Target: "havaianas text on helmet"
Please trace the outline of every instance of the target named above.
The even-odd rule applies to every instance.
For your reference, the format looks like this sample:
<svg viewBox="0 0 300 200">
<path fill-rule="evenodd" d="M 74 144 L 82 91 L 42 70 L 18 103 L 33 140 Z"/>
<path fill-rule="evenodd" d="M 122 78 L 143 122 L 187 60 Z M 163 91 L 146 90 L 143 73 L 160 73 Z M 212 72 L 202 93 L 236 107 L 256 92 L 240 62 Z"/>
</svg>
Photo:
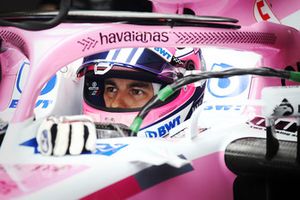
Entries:
<svg viewBox="0 0 300 200">
<path fill-rule="evenodd" d="M 166 32 L 142 32 L 130 31 L 126 31 L 124 32 L 116 32 L 107 34 L 99 33 L 100 41 L 101 45 L 106 44 L 116 43 L 123 42 L 131 42 L 140 41 L 144 43 L 153 42 L 151 41 L 158 42 L 166 42 L 169 40 L 168 33 Z"/>
</svg>

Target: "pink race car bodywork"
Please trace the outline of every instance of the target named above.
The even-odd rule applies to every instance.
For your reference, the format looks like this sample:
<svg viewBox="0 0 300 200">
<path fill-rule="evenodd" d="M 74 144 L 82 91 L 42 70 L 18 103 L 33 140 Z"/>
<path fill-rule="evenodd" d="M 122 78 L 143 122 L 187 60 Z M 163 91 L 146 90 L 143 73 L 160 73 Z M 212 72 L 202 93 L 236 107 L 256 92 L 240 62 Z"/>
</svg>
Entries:
<svg viewBox="0 0 300 200">
<path fill-rule="evenodd" d="M 0 55 L 3 78 L 0 85 L 0 113 L 6 116 L 6 110 L 12 103 L 15 84 L 20 63 L 30 63 L 20 98 L 12 115 L 7 119 L 10 123 L 0 151 L 1 199 L 21 198 L 36 199 L 42 198 L 105 199 L 188 199 L 230 200 L 234 198 L 233 186 L 237 176 L 225 164 L 225 150 L 228 145 L 239 138 L 250 137 L 265 138 L 264 129 L 257 127 L 263 122 L 249 120 L 249 107 L 239 108 L 246 101 L 255 101 L 260 99 L 262 89 L 269 86 L 291 85 L 295 83 L 275 78 L 252 77 L 244 98 L 223 107 L 222 111 L 231 110 L 240 112 L 230 116 L 219 112 L 220 104 L 205 104 L 199 109 L 204 109 L 198 124 L 198 113 L 191 117 L 197 120 L 196 130 L 189 130 L 193 136 L 170 140 L 155 140 L 147 138 L 121 138 L 105 139 L 98 142 L 98 153 L 94 155 L 68 156 L 61 158 L 41 157 L 34 142 L 35 133 L 40 121 L 35 119 L 34 111 L 44 86 L 67 65 L 85 56 L 115 48 L 130 47 L 191 47 L 229 49 L 239 52 L 252 52 L 259 56 L 258 62 L 253 62 L 250 67 L 259 67 L 264 66 L 280 69 L 298 70 L 300 59 L 300 31 L 293 27 L 260 20 L 284 21 L 294 13 L 299 13 L 300 4 L 295 0 L 288 3 L 281 1 L 272 3 L 261 0 L 240 2 L 236 1 L 209 1 L 180 1 L 180 4 L 175 1 L 153 1 L 153 12 L 172 13 L 176 10 L 193 9 L 197 15 L 218 15 L 240 19 L 241 29 L 212 28 L 191 26 L 172 27 L 164 25 L 154 26 L 112 23 L 63 23 L 51 29 L 39 31 L 30 31 L 12 27 L 0 27 L 0 37 L 3 49 L 8 50 Z M 178 167 L 174 167 L 173 154 L 183 157 L 191 163 Z M 66 99 L 59 107 L 72 103 L 72 100 Z M 282 138 L 295 142 L 295 136 Z M 169 157 L 159 154 L 162 152 L 171 152 Z M 253 112 L 260 116 L 260 107 Z M 245 13 L 244 8 L 251 11 Z M 74 85 L 73 89 L 81 88 Z M 72 91 L 64 90 L 73 95 Z M 56 100 L 53 104 L 59 104 Z"/>
<path fill-rule="evenodd" d="M 299 45 L 299 33 L 296 29 L 285 26 L 265 22 L 261 22 L 248 27 L 243 27 L 238 30 L 225 30 L 191 27 L 188 32 L 182 27 L 158 27 L 152 26 L 150 31 L 144 31 L 144 27 L 135 25 L 105 24 L 98 27 L 93 24 L 81 26 L 70 24 L 63 24 L 53 29 L 39 32 L 22 31 L 15 28 L 6 28 L 3 32 L 5 31 L 7 40 L 15 35 L 19 36 L 19 43 L 15 45 L 31 60 L 31 64 L 27 82 L 25 87 L 16 112 L 12 120 L 14 122 L 20 122 L 32 116 L 37 97 L 43 86 L 51 77 L 55 73 L 64 66 L 77 59 L 101 51 L 108 50 L 108 48 L 117 48 L 133 46 L 155 46 L 159 45 L 174 46 L 182 45 L 189 46 L 211 46 L 251 51 L 262 55 L 261 65 L 284 69 L 287 65 L 295 66 L 299 60 L 299 56 L 296 50 Z M 121 37 L 126 33 L 131 34 L 131 41 L 126 41 L 125 37 Z M 259 83 L 263 86 L 269 85 L 279 85 L 270 81 L 270 83 Z M 53 39 L 52 35 L 63 31 L 63 35 L 57 35 Z M 137 38 L 141 33 L 145 40 L 140 40 Z M 44 43 L 48 35 L 50 42 Z M 74 51 L 67 54 L 69 48 Z M 130 29 L 135 31 L 121 31 Z M 33 36 L 36 40 L 31 40 Z"/>
</svg>

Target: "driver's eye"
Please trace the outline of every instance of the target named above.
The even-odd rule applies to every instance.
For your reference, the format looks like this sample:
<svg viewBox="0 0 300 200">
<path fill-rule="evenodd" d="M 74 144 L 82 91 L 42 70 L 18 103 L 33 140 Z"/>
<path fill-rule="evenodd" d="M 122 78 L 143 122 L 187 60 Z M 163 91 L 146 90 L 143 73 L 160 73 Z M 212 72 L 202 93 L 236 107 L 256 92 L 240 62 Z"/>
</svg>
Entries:
<svg viewBox="0 0 300 200">
<path fill-rule="evenodd" d="M 136 95 L 140 95 L 144 94 L 144 91 L 140 89 L 132 89 L 131 92 L 131 94 Z"/>
<path fill-rule="evenodd" d="M 105 92 L 108 92 L 112 93 L 117 91 L 117 88 L 113 86 L 106 86 L 105 88 Z"/>
</svg>

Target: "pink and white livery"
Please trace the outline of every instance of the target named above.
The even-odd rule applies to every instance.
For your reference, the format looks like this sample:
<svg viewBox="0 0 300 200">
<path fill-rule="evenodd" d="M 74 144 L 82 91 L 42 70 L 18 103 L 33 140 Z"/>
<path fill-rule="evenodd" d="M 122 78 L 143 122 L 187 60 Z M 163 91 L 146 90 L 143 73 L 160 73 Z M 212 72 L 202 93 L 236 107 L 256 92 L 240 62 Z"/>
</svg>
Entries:
<svg viewBox="0 0 300 200">
<path fill-rule="evenodd" d="M 60 143 L 39 129 L 45 120 L 62 123 L 67 122 L 81 123 L 75 131 L 83 136 L 82 125 L 90 126 L 94 122 L 110 124 L 121 123 L 129 126 L 138 111 L 126 113 L 104 109 L 92 94 L 97 90 L 84 90 L 87 83 L 96 88 L 89 73 L 111 73 L 110 68 L 114 64 L 152 72 L 158 80 L 169 84 L 185 75 L 239 68 L 243 69 L 268 67 L 277 70 L 300 71 L 300 40 L 299 23 L 300 3 L 296 0 L 287 1 L 255 0 L 251 1 L 153 0 L 153 13 L 80 11 L 70 11 L 68 16 L 56 26 L 48 29 L 31 30 L 13 26 L 31 18 L 25 15 L 0 17 L 4 20 L 18 21 L 10 26 L 0 26 L 0 62 L 1 66 L 0 93 L 0 136 L 5 132 L 0 151 L 0 199 L 131 199 L 199 199 L 220 200 L 275 199 L 280 195 L 299 197 L 300 151 L 299 137 L 300 127 L 300 88 L 297 83 L 281 78 L 248 75 L 208 79 L 204 82 L 196 82 L 181 88 L 176 97 L 149 112 L 144 121 L 137 137 L 96 138 L 92 133 L 88 143 L 93 152 L 77 152 L 76 147 L 81 141 L 70 145 L 69 154 L 57 148 L 47 146 L 47 141 L 55 140 L 54 144 Z M 147 52 L 161 63 L 159 70 L 137 58 Z M 170 58 L 183 62 L 193 60 L 195 68 L 172 66 Z M 32 14 L 33 18 L 45 20 L 54 13 Z M 98 71 L 99 62 L 106 67 L 107 72 Z M 62 140 L 75 139 L 68 135 Z M 73 150 L 79 155 L 70 155 Z"/>
<path fill-rule="evenodd" d="M 165 85 L 172 83 L 177 79 L 183 76 L 186 71 L 199 70 L 203 71 L 204 67 L 201 62 L 200 58 L 202 57 L 200 49 L 188 48 L 183 49 L 154 47 L 155 48 L 132 48 L 114 49 L 107 52 L 103 52 L 86 57 L 78 71 L 79 76 L 83 76 L 82 70 L 86 74 L 84 82 L 83 103 L 83 113 L 93 117 L 95 122 L 106 123 L 119 123 L 127 125 L 129 127 L 138 113 L 138 109 L 118 108 L 107 108 L 105 105 L 102 92 L 103 84 L 104 79 L 109 77 L 133 79 L 134 80 L 148 81 L 152 83 L 155 93 Z M 145 119 L 138 136 L 155 137 L 162 137 L 166 135 L 170 129 L 190 118 L 193 111 L 202 103 L 205 84 L 199 84 L 195 88 L 195 84 L 190 84 L 178 92 L 169 100 L 161 104 L 150 111 Z M 166 128 L 158 128 L 168 123 L 172 121 L 171 125 Z M 104 69 L 98 70 L 94 75 L 95 67 L 99 68 L 105 66 Z M 119 66 L 116 70 L 113 66 Z"/>
</svg>

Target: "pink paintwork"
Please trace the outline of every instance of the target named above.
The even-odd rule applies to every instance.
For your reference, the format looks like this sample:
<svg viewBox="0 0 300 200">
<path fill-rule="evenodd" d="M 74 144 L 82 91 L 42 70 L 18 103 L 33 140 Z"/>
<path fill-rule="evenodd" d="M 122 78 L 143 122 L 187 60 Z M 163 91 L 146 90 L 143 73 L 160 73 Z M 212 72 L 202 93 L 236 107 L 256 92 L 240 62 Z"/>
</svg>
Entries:
<svg viewBox="0 0 300 200">
<path fill-rule="evenodd" d="M 214 0 L 210 1 L 200 0 L 153 0 L 153 12 L 174 13 L 183 13 L 184 8 L 192 9 L 197 15 L 211 15 L 237 18 L 242 28 L 237 30 L 231 29 L 218 29 L 199 27 L 177 27 L 132 25 L 111 23 L 99 24 L 84 23 L 76 24 L 62 24 L 52 29 L 41 31 L 28 31 L 10 27 L 0 27 L 0 37 L 9 48 L 14 47 L 12 56 L 4 59 L 5 54 L 1 54 L 1 62 L 9 62 L 8 66 L 1 63 L 4 68 L 4 73 L 0 88 L 0 112 L 6 108 L 12 95 L 12 89 L 18 69 L 20 57 L 16 50 L 24 54 L 30 62 L 30 71 L 17 108 L 11 123 L 23 122 L 33 116 L 33 110 L 38 96 L 45 83 L 60 69 L 73 61 L 88 55 L 113 48 L 132 47 L 151 47 L 155 46 L 168 47 L 188 46 L 193 47 L 222 47 L 255 52 L 263 56 L 257 67 L 266 66 L 284 70 L 288 65 L 297 70 L 297 64 L 300 60 L 300 34 L 297 29 L 279 24 L 271 23 L 272 15 L 280 23 L 280 20 L 300 9 L 299 0 L 284 1 L 256 0 L 252 1 L 224 0 Z M 219 149 L 214 149 L 213 153 L 202 155 L 202 145 L 197 151 L 197 156 L 192 163 L 194 170 L 187 173 L 162 182 L 139 193 L 131 194 L 128 198 L 133 200 L 142 199 L 199 199 L 199 193 L 202 199 L 233 199 L 233 183 L 235 175 L 229 171 L 225 164 L 223 151 Z M 47 174 L 53 179 L 44 178 L 40 184 L 34 183 L 36 177 L 42 175 L 44 172 L 31 173 L 32 165 L 21 165 L 5 166 L 10 167 L 15 173 L 29 193 L 40 190 L 44 187 L 58 182 L 86 169 L 81 167 L 65 171 L 61 174 Z M 18 197 L 25 195 L 24 190 L 1 166 L 0 175 L 2 181 L 0 198 Z M 281 79 L 253 77 L 250 88 L 249 99 L 260 99 L 262 89 L 267 86 L 282 85 Z M 103 187 L 99 185 L 98 191 L 109 188 L 114 186 Z M 97 190 L 93 195 L 88 197 L 97 197 Z M 294 84 L 286 80 L 285 85 Z M 125 34 L 130 35 L 125 41 L 124 37 Z M 18 130 L 14 133 L 19 134 Z"/>
<path fill-rule="evenodd" d="M 23 164 L 7 165 L 0 165 L 0 181 L 1 185 L 0 194 L 0 199 L 10 199 L 25 196 L 46 187 L 64 180 L 65 179 L 83 171 L 89 167 L 84 166 L 68 165 L 46 164 Z"/>
<path fill-rule="evenodd" d="M 126 178 L 105 188 L 94 192 L 89 195 L 81 199 L 86 200 L 98 199 L 115 200 L 122 199 L 137 200 L 150 200 L 155 199 L 174 200 L 189 199 L 193 200 L 202 199 L 216 200 L 223 199 L 233 199 L 233 191 L 232 186 L 236 176 L 228 170 L 224 163 L 224 152 L 216 152 L 191 161 L 193 170 L 166 180 L 146 189 L 142 189 L 134 175 Z M 146 176 L 142 178 L 145 180 L 152 178 Z"/>
<path fill-rule="evenodd" d="M 94 24 L 62 24 L 52 29 L 43 31 L 26 31 L 15 28 L 0 27 L 0 32 L 1 38 L 10 46 L 15 47 L 27 56 L 31 63 L 30 77 L 23 95 L 21 99 L 17 110 L 12 121 L 19 122 L 32 116 L 33 108 L 39 92 L 45 83 L 56 71 L 78 58 L 111 48 L 149 46 L 210 46 L 225 47 L 256 52 L 264 56 L 260 66 L 268 66 L 278 68 L 284 68 L 289 65 L 294 67 L 299 60 L 298 45 L 299 47 L 299 32 L 290 27 L 281 26 L 265 22 L 257 23 L 257 21 L 268 20 L 274 15 L 279 20 L 299 10 L 300 4 L 298 0 L 291 0 L 288 4 L 283 1 L 269 1 L 265 0 L 245 1 L 241 2 L 236 0 L 228 1 L 217 1 L 191 0 L 176 1 L 164 0 L 153 0 L 153 12 L 176 13 L 177 7 L 184 8 L 190 8 L 198 15 L 213 15 L 237 18 L 243 27 L 239 30 L 229 30 L 189 27 L 188 31 L 183 27 L 150 26 L 152 27 L 120 24 L 102 24 L 98 26 Z M 121 30 L 135 30 L 132 35 L 145 32 L 153 34 L 166 34 L 167 38 L 162 35 L 161 40 L 153 41 L 115 41 L 124 31 Z M 1 99 L 0 106 L 0 110 L 4 110 L 8 105 L 12 92 L 11 88 L 15 80 L 14 76 L 5 75 L 6 69 L 4 69 L 4 74 L 0 94 Z M 278 80 L 270 81 L 268 79 L 260 80 L 258 79 L 253 82 L 253 88 L 260 88 L 251 90 L 250 99 L 256 99 L 260 97 L 260 89 L 265 86 L 270 85 L 279 85 Z M 13 56 L 14 61 L 10 61 L 10 69 L 18 69 L 12 63 L 19 61 L 18 56 Z M 109 39 L 108 34 L 114 34 L 116 39 Z M 103 46 L 100 42 L 104 42 Z"/>
<path fill-rule="evenodd" d="M 201 199 L 217 200 L 224 199 L 233 199 L 233 191 L 232 187 L 235 176 L 233 173 L 228 170 L 224 163 L 224 154 L 221 152 L 217 152 L 200 158 L 193 161 L 192 164 L 194 170 L 184 175 L 181 175 L 163 182 L 152 187 L 128 199 L 131 200 L 140 200 L 163 199 L 167 200 L 194 199 L 192 200 Z"/>
<path fill-rule="evenodd" d="M 64 66 L 73 61 L 82 57 L 112 48 L 147 46 L 209 46 L 224 47 L 242 50 L 249 50 L 261 54 L 263 57 L 261 65 L 277 68 L 283 68 L 287 65 L 295 66 L 300 56 L 297 50 L 300 44 L 299 32 L 292 28 L 276 24 L 265 22 L 261 22 L 252 25 L 243 27 L 239 30 L 219 29 L 196 27 L 190 27 L 188 33 L 185 27 L 180 27 L 154 26 L 147 30 L 145 26 L 118 24 L 103 24 L 99 27 L 92 24 L 62 24 L 50 30 L 34 32 L 21 30 L 14 28 L 2 28 L 13 34 L 18 34 L 20 38 L 24 41 L 23 45 L 18 47 L 23 49 L 24 54 L 28 56 L 31 62 L 31 67 L 28 80 L 13 119 L 14 122 L 20 122 L 32 116 L 33 112 L 34 104 L 41 89 L 51 76 Z M 156 39 L 150 38 L 146 38 L 142 41 L 135 37 L 139 34 L 146 34 L 151 35 L 157 35 Z M 126 41 L 120 37 L 125 33 L 132 34 L 131 41 Z M 123 30 L 135 30 L 129 33 Z M 34 36 L 35 40 L 31 40 Z M 43 41 L 51 41 L 46 43 Z"/>
<path fill-rule="evenodd" d="M 1 66 L 2 66 L 3 80 L 1 81 L 0 88 L 0 100 L 1 98 L 0 105 L 0 112 L 6 109 L 7 108 L 12 96 L 14 84 L 15 84 L 17 73 L 19 69 L 20 64 L 23 60 L 24 57 L 19 50 L 14 49 L 16 48 L 6 47 L 8 49 L 6 51 L 0 54 Z"/>
<path fill-rule="evenodd" d="M 196 15 L 203 16 L 221 16 L 233 18 L 238 19 L 240 24 L 245 25 L 250 25 L 259 21 L 269 21 L 279 23 L 283 23 L 282 20 L 292 14 L 298 11 L 300 6 L 300 2 L 297 0 L 291 0 L 287 2 L 282 0 L 273 1 L 271 0 L 257 0 L 249 1 L 227 0 L 213 0 L 209 1 L 203 0 L 152 0 L 153 4 L 153 11 L 161 13 L 176 13 L 180 14 L 184 13 L 184 9 L 189 9 L 193 11 Z"/>
</svg>

